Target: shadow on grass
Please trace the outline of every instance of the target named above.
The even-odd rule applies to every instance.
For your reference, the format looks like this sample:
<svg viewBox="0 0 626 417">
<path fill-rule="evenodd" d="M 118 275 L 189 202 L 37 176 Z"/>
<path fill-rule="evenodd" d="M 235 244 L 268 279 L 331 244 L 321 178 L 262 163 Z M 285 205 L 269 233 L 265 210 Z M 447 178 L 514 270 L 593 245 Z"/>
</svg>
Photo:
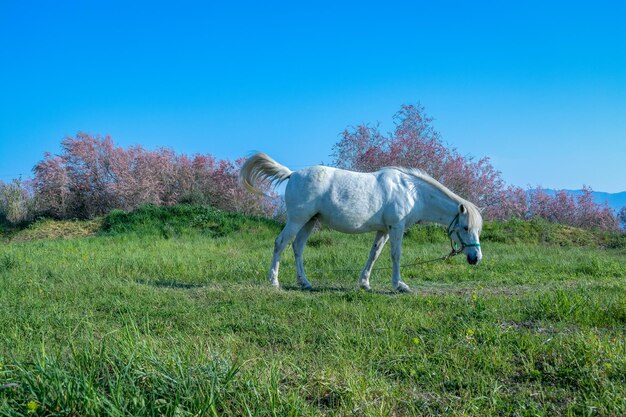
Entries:
<svg viewBox="0 0 626 417">
<path fill-rule="evenodd" d="M 304 290 L 300 287 L 296 285 L 281 285 L 281 289 L 285 291 L 303 292 L 316 293 L 359 293 L 370 294 L 393 295 L 399 295 L 402 294 L 396 291 L 388 290 L 366 290 L 354 287 L 325 286 L 321 285 L 315 285 L 312 289 Z"/>
<path fill-rule="evenodd" d="M 179 282 L 172 280 L 159 280 L 141 279 L 137 279 L 136 282 L 140 284 L 147 285 L 159 288 L 187 289 L 195 289 L 202 288 L 206 286 L 206 284 L 199 284 Z"/>
<path fill-rule="evenodd" d="M 401 295 L 401 293 L 390 290 L 366 290 L 354 287 L 329 286 L 319 285 L 307 290 L 303 290 L 299 285 L 281 285 L 280 290 L 290 292 L 325 294 L 326 293 L 351 294 L 356 294 L 360 293 L 365 294 L 394 295 Z M 186 283 L 173 280 L 161 279 L 154 280 L 150 279 L 136 279 L 135 282 L 139 284 L 146 285 L 158 288 L 190 290 L 204 288 L 213 287 L 209 284 Z M 271 288 L 268 284 L 266 288 Z M 260 285 L 265 287 L 265 284 Z"/>
</svg>

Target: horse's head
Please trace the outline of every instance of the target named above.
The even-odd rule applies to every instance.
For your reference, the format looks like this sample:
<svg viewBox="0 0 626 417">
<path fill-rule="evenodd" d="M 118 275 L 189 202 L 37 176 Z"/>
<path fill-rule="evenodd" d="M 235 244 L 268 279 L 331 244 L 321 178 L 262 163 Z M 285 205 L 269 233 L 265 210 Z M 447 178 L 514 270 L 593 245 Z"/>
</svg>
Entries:
<svg viewBox="0 0 626 417">
<path fill-rule="evenodd" d="M 468 263 L 475 265 L 479 263 L 482 258 L 482 254 L 479 239 L 480 234 L 482 230 L 482 217 L 478 208 L 470 204 L 468 205 L 461 203 L 458 207 L 458 212 L 449 227 L 448 233 L 454 244 L 457 245 L 454 249 L 459 252 L 463 252 L 467 257 Z"/>
</svg>

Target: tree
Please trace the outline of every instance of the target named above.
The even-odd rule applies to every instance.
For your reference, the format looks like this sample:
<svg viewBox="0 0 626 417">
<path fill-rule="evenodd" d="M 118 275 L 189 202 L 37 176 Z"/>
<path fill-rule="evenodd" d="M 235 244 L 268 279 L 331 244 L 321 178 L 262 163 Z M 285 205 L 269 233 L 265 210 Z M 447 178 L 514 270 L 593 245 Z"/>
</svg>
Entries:
<svg viewBox="0 0 626 417">
<path fill-rule="evenodd" d="M 60 156 L 55 156 L 46 152 L 43 160 L 37 163 L 33 169 L 35 175 L 33 181 L 33 186 L 35 193 L 35 204 L 36 210 L 40 215 L 56 218 L 66 218 L 70 216 L 68 210 L 70 195 L 69 178 L 65 166 L 64 159 Z"/>
<path fill-rule="evenodd" d="M 501 173 L 491 165 L 489 158 L 484 157 L 476 161 L 470 157 L 464 157 L 454 148 L 444 143 L 439 133 L 432 126 L 432 118 L 426 115 L 424 107 L 417 105 L 403 105 L 393 118 L 395 127 L 393 132 L 386 135 L 381 133 L 378 126 L 362 125 L 344 130 L 339 141 L 333 148 L 334 165 L 342 168 L 365 172 L 375 171 L 385 166 L 399 166 L 419 168 L 436 179 L 456 193 L 480 206 L 487 208 L 488 212 L 496 209 L 491 207 L 498 205 L 503 196 L 504 182 L 501 178 Z"/>
<path fill-rule="evenodd" d="M 16 224 L 26 222 L 33 219 L 33 213 L 34 203 L 29 182 L 24 183 L 19 179 L 15 179 L 9 184 L 0 181 L 0 219 L 8 222 L 12 224 Z"/>
<path fill-rule="evenodd" d="M 66 138 L 61 142 L 62 151 L 60 155 L 45 154 L 43 159 L 34 168 L 35 177 L 33 181 L 38 210 L 41 214 L 58 218 L 90 218 L 104 214 L 114 208 L 130 210 L 147 203 L 168 205 L 183 202 L 206 204 L 228 211 L 271 216 L 277 208 L 276 195 L 269 193 L 269 184 L 260 185 L 271 197 L 262 197 L 245 193 L 238 185 L 238 171 L 242 161 L 217 160 L 211 155 L 195 155 L 192 159 L 186 155 L 178 155 L 171 149 L 147 150 L 138 145 L 127 149 L 115 146 L 111 138 L 91 135 L 82 132 L 71 138 Z"/>
<path fill-rule="evenodd" d="M 505 220 L 512 218 L 516 218 L 523 219 L 529 217 L 529 197 L 527 191 L 517 186 L 510 185 L 499 192 L 499 195 L 495 203 L 490 206 L 487 213 L 491 219 Z"/>
<path fill-rule="evenodd" d="M 577 211 L 574 221 L 576 226 L 580 227 L 600 229 L 603 230 L 619 230 L 619 223 L 613 211 L 606 202 L 602 204 L 595 203 L 593 199 L 593 190 L 587 186 L 583 186 L 582 193 L 577 200 Z"/>
<path fill-rule="evenodd" d="M 626 205 L 619 210 L 617 217 L 622 226 L 623 229 L 626 230 Z"/>
<path fill-rule="evenodd" d="M 584 186 L 582 195 L 576 198 L 564 191 L 550 195 L 540 188 L 528 192 L 519 187 L 505 184 L 501 177 L 501 173 L 493 167 L 488 156 L 476 160 L 463 156 L 453 147 L 447 145 L 432 125 L 432 118 L 426 115 L 424 107 L 417 105 L 404 105 L 394 116 L 394 131 L 385 135 L 381 133 L 378 125 L 361 125 L 344 130 L 338 143 L 333 146 L 334 166 L 364 172 L 372 172 L 386 166 L 399 166 L 419 168 L 424 171 L 459 195 L 485 208 L 484 214 L 486 218 L 504 220 L 512 217 L 523 218 L 540 217 L 551 221 L 579 227 L 607 230 L 616 230 L 618 224 L 615 216 L 609 207 L 594 202 L 591 188 Z"/>
</svg>

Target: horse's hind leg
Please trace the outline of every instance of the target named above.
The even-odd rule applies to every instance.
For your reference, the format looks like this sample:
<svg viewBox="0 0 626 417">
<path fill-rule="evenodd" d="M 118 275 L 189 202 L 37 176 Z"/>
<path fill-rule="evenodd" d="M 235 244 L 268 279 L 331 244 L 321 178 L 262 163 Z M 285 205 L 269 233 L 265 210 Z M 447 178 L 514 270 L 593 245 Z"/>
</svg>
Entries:
<svg viewBox="0 0 626 417">
<path fill-rule="evenodd" d="M 389 237 L 388 233 L 379 231 L 375 236 L 373 245 L 370 252 L 369 257 L 365 266 L 361 273 L 359 283 L 359 287 L 369 290 L 370 288 L 369 280 L 373 265 L 381 253 L 383 248 Z"/>
<path fill-rule="evenodd" d="M 272 263 L 268 275 L 268 279 L 272 286 L 279 288 L 278 276 L 280 260 L 282 253 L 288 244 L 302 227 L 302 224 L 288 222 L 283 229 L 275 241 Z"/>
<path fill-rule="evenodd" d="M 303 263 L 303 255 L 305 244 L 315 225 L 317 219 L 312 218 L 303 226 L 297 234 L 293 244 L 293 248 L 297 273 L 297 283 L 304 289 L 311 289 L 312 287 L 306 276 Z"/>
</svg>

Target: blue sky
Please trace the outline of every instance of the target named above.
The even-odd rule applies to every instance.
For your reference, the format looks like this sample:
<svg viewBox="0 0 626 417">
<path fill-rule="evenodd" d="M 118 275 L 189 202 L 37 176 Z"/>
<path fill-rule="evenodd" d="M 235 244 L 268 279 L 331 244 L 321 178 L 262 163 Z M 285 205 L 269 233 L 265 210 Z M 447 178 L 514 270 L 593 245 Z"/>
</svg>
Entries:
<svg viewBox="0 0 626 417">
<path fill-rule="evenodd" d="M 584 183 L 600 191 L 626 191 L 626 2 L 560 2 L 538 1 L 510 2 L 282 2 L 118 2 L 114 1 L 46 2 L 0 0 L 0 180 L 30 175 L 30 170 L 46 151 L 58 152 L 61 138 L 82 131 L 111 135 L 120 146 L 141 144 L 149 148 L 170 147 L 181 153 L 210 152 L 221 158 L 235 158 L 260 149 L 292 168 L 331 161 L 331 149 L 345 126 L 380 122 L 383 130 L 392 130 L 391 117 L 403 103 L 422 103 L 446 141 L 462 153 L 479 157 L 487 154 L 509 184 L 579 189 Z"/>
</svg>

